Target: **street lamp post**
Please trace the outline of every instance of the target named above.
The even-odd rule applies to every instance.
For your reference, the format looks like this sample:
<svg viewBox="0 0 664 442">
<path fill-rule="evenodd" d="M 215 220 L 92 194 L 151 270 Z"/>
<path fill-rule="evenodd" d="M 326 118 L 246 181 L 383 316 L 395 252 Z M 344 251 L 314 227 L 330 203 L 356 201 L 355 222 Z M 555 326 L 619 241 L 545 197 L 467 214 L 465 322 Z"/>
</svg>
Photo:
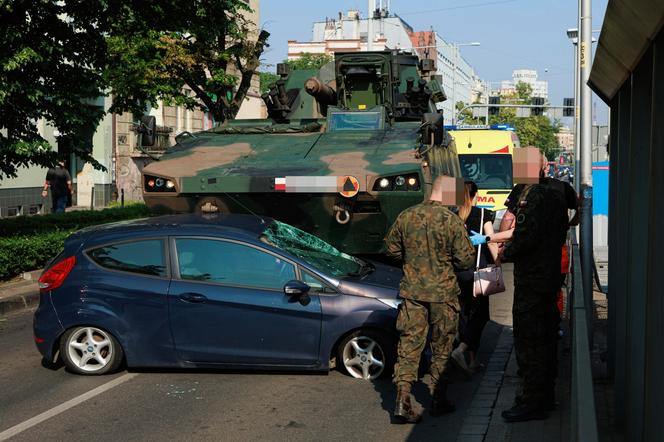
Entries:
<svg viewBox="0 0 664 442">
<path fill-rule="evenodd" d="M 452 91 L 452 124 L 456 124 L 456 74 L 458 67 L 459 47 L 464 46 L 480 46 L 480 42 L 470 42 L 466 43 L 452 43 L 450 44 L 453 50 L 453 63 L 452 70 L 453 68 Z"/>
</svg>

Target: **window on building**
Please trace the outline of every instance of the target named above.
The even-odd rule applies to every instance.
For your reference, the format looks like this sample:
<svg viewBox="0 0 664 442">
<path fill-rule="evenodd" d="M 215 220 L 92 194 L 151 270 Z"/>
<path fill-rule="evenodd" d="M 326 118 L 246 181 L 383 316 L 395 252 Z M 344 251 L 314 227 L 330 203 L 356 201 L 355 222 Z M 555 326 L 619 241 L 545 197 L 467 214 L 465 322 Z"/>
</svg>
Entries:
<svg viewBox="0 0 664 442">
<path fill-rule="evenodd" d="M 7 216 L 10 217 L 14 217 L 18 216 L 22 214 L 22 206 L 12 206 L 7 208 Z"/>
</svg>

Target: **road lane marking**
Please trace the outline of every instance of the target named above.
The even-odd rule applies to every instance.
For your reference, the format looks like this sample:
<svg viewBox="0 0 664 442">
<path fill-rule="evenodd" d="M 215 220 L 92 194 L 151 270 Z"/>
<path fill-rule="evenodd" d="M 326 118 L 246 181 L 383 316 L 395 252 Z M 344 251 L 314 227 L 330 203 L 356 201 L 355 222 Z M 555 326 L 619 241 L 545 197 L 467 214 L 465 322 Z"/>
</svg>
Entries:
<svg viewBox="0 0 664 442">
<path fill-rule="evenodd" d="M 0 433 L 0 442 L 4 441 L 45 421 L 74 407 L 117 386 L 128 381 L 138 375 L 138 373 L 128 373 L 126 374 L 63 403 L 27 420 L 12 427 Z"/>
</svg>

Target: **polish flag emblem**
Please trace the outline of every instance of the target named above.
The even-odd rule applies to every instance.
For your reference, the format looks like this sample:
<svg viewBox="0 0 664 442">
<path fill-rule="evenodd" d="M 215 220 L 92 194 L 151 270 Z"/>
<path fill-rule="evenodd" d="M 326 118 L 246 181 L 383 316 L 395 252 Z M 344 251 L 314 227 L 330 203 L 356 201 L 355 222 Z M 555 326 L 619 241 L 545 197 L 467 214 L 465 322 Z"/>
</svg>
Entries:
<svg viewBox="0 0 664 442">
<path fill-rule="evenodd" d="M 274 190 L 279 191 L 285 191 L 286 189 L 286 178 L 284 177 L 276 177 L 275 180 Z"/>
</svg>

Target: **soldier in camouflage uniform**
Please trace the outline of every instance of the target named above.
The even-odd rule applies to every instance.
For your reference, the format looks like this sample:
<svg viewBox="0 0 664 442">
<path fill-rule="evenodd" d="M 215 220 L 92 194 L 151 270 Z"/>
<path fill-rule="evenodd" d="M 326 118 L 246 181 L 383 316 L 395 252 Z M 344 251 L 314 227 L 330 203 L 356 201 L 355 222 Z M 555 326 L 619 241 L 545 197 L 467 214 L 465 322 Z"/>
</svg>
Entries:
<svg viewBox="0 0 664 442">
<path fill-rule="evenodd" d="M 523 377 L 521 393 L 517 396 L 514 407 L 501 413 L 507 421 L 518 421 L 547 418 L 550 409 L 554 406 L 554 384 L 557 371 L 557 327 L 559 316 L 556 301 L 560 278 L 561 251 L 567 229 L 567 212 L 554 188 L 541 184 L 533 184 L 518 189 L 507 199 L 517 202 L 512 205 L 515 212 L 516 224 L 512 241 L 508 243 L 501 253 L 501 259 L 514 262 L 514 279 L 515 283 L 513 311 L 514 345 L 518 364 Z"/>
<path fill-rule="evenodd" d="M 402 261 L 404 274 L 400 286 L 400 296 L 404 299 L 399 308 L 397 326 L 400 336 L 394 378 L 398 390 L 395 417 L 398 422 L 418 422 L 422 416 L 413 409 L 410 392 L 412 384 L 418 379 L 418 369 L 421 353 L 424 348 L 430 326 L 432 331 L 432 351 L 431 374 L 434 391 L 430 414 L 437 415 L 453 411 L 454 407 L 446 398 L 446 382 L 444 372 L 457 329 L 459 307 L 458 298 L 460 292 L 454 272 L 471 268 L 474 263 L 474 251 L 461 219 L 450 211 L 442 202 L 443 182 L 444 177 L 438 177 L 434 182 L 430 200 L 407 209 L 400 214 L 386 237 L 387 254 Z"/>
</svg>

